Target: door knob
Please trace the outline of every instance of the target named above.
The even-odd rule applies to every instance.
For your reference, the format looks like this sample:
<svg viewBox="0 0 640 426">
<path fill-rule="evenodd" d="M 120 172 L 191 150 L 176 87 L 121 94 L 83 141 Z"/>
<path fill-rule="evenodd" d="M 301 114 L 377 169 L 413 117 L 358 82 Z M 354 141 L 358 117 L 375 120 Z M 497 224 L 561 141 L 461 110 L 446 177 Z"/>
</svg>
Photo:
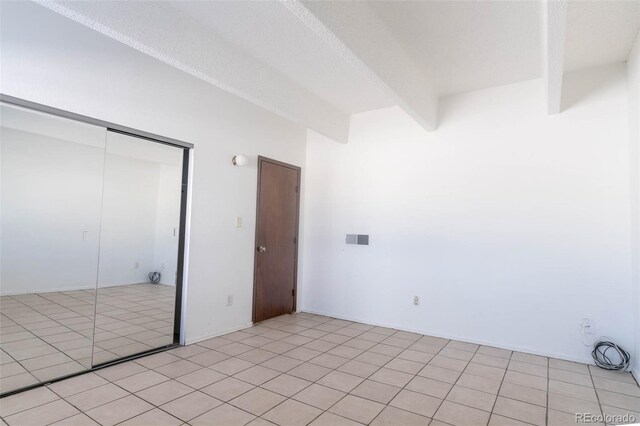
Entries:
<svg viewBox="0 0 640 426">
<path fill-rule="evenodd" d="M 258 252 L 263 253 L 267 251 L 265 250 L 267 250 L 265 246 L 258 246 L 257 249 Z"/>
</svg>

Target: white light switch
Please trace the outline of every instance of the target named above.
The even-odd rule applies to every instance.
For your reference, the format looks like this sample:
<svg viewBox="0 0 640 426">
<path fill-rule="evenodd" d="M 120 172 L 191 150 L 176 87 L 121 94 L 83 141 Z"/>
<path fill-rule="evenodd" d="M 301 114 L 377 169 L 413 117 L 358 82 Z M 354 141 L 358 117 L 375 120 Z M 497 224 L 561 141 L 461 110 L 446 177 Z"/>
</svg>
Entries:
<svg viewBox="0 0 640 426">
<path fill-rule="evenodd" d="M 239 217 L 239 216 L 235 218 L 235 227 L 237 228 L 241 228 L 242 226 L 242 217 Z"/>
</svg>

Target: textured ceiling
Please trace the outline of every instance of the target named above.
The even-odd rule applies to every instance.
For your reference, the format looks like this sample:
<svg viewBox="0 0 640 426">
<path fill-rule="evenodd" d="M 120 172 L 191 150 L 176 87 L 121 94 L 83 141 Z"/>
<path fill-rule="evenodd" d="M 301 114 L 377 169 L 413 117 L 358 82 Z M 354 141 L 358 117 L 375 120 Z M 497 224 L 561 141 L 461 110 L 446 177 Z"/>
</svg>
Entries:
<svg viewBox="0 0 640 426">
<path fill-rule="evenodd" d="M 444 1 L 372 1 L 367 4 L 375 10 L 406 50 L 423 69 L 431 74 L 436 89 L 440 95 L 445 95 L 542 77 L 544 63 L 542 0 L 508 1 Z M 627 60 L 634 39 L 640 28 L 640 0 L 575 0 L 568 2 L 564 51 L 564 71 L 570 71 Z M 334 2 L 334 7 L 342 7 L 339 2 Z"/>
<path fill-rule="evenodd" d="M 346 140 L 350 114 L 398 104 L 426 129 L 433 130 L 437 124 L 437 97 L 537 78 L 546 78 L 551 105 L 559 105 L 564 72 L 626 60 L 640 25 L 640 0 L 574 0 L 556 17 L 552 28 L 543 0 L 500 1 L 480 0 L 463 1 L 447 0 L 306 1 L 302 0 L 258 1 L 102 1 L 90 2 L 34 0 L 49 8 L 106 35 L 265 108 L 338 140 Z M 549 0 L 548 5 L 559 5 L 563 0 Z"/>
<path fill-rule="evenodd" d="M 573 1 L 568 4 L 565 55 L 565 71 L 572 71 L 580 69 L 609 63 L 626 61 L 629 55 L 634 40 L 640 28 L 640 0 L 627 0 L 625 1 Z"/>
<path fill-rule="evenodd" d="M 327 100 L 317 96 L 282 73 L 220 37 L 212 28 L 175 8 L 172 2 L 112 1 L 81 2 L 75 1 L 52 1 L 40 0 L 41 5 L 120 42 L 266 109 L 338 141 L 347 142 L 350 115 Z"/>
<path fill-rule="evenodd" d="M 294 14 L 330 48 L 340 53 L 341 57 L 361 72 L 362 76 L 373 82 L 387 94 L 390 98 L 427 131 L 436 130 L 438 122 L 438 98 L 428 74 L 421 70 L 405 52 L 403 48 L 389 31 L 387 27 L 368 6 L 366 2 L 353 1 L 337 3 L 326 1 L 304 1 L 289 0 L 281 2 Z M 336 9 L 335 4 L 341 6 Z"/>
<path fill-rule="evenodd" d="M 313 33 L 298 19 L 278 2 L 272 1 L 184 1 L 171 3 L 172 7 L 183 12 L 212 30 L 250 55 L 269 65 L 311 92 L 333 104 L 347 113 L 355 113 L 390 106 L 394 104 L 387 96 L 357 70 L 345 61 L 332 49 Z"/>
<path fill-rule="evenodd" d="M 541 63 L 540 1 L 433 1 L 417 2 L 381 1 L 370 3 L 370 7 L 374 9 L 413 58 L 423 69 L 429 70 L 434 80 L 436 89 L 440 95 L 444 95 L 494 86 L 540 77 Z"/>
</svg>

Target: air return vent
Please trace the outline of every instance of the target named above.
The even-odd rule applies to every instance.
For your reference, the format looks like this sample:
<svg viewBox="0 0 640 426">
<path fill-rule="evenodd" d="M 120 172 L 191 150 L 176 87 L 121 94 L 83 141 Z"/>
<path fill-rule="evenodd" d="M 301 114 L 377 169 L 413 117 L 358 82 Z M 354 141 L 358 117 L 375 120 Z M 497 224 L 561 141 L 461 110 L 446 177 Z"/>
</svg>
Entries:
<svg viewBox="0 0 640 426">
<path fill-rule="evenodd" d="M 349 245 L 369 245 L 369 235 L 363 234 L 346 234 L 346 244 Z"/>
</svg>

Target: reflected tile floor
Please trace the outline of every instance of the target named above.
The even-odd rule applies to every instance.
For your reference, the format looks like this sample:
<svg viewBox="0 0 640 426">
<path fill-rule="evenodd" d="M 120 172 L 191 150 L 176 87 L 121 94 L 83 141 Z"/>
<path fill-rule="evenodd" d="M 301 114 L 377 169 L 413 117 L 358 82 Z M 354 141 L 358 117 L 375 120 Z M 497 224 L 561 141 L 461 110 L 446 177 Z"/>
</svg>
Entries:
<svg viewBox="0 0 640 426">
<path fill-rule="evenodd" d="M 173 343 L 173 332 L 175 300 L 175 287 L 158 284 L 137 284 L 131 285 L 99 288 L 97 296 L 95 345 L 93 356 L 93 363 L 98 364 L 132 354 L 159 347 Z"/>
<path fill-rule="evenodd" d="M 0 393 L 34 384 L 87 369 L 91 366 L 92 350 L 95 364 L 171 343 L 173 338 L 174 287 L 149 284 L 137 284 L 122 286 L 100 288 L 98 294 L 98 306 L 95 310 L 95 290 L 83 290 L 4 296 L 0 297 Z M 94 333 L 94 313 L 96 317 L 95 349 L 92 344 Z"/>
<path fill-rule="evenodd" d="M 640 419 L 640 389 L 629 373 L 611 373 L 591 366 L 528 354 L 416 334 L 304 313 L 275 318 L 247 329 L 103 369 L 0 400 L 0 417 L 9 425 L 70 424 L 85 425 L 279 425 L 284 426 L 381 425 L 576 425 L 575 413 L 586 413 L 596 416 L 630 415 Z"/>
</svg>

